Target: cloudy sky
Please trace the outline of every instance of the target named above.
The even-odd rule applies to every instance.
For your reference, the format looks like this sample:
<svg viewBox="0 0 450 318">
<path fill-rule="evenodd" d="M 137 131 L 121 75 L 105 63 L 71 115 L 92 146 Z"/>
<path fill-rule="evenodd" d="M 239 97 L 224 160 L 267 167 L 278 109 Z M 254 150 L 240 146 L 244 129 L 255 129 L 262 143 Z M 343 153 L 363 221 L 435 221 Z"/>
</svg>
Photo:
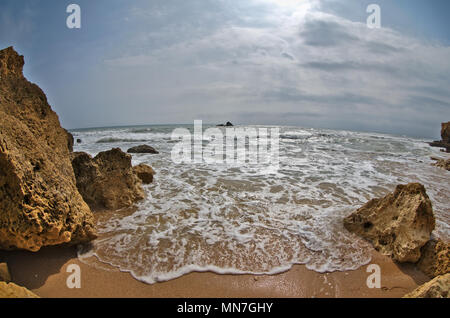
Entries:
<svg viewBox="0 0 450 318">
<path fill-rule="evenodd" d="M 26 58 L 25 75 L 44 89 L 54 110 L 59 114 L 63 127 L 72 128 L 138 124 L 192 123 L 195 118 L 211 124 L 229 121 L 239 124 L 280 124 L 327 128 L 383 132 L 438 139 L 441 122 L 450 120 L 450 2 L 446 0 L 189 0 L 0 0 L 0 47 L 14 46 Z M 75 2 L 81 6 L 81 29 L 67 29 L 66 24 L 66 6 Z M 368 29 L 366 7 L 374 2 L 381 7 L 381 29 Z"/>
</svg>

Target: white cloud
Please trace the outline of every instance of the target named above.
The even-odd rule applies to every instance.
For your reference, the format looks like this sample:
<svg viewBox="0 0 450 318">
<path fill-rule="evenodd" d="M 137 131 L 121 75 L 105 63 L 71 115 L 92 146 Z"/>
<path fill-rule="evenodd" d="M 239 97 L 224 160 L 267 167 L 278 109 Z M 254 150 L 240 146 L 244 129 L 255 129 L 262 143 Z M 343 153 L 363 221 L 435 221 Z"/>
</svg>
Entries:
<svg viewBox="0 0 450 318">
<path fill-rule="evenodd" d="M 112 75 L 135 78 L 129 82 L 121 82 L 118 92 L 131 89 L 136 92 L 135 103 L 144 103 L 139 98 L 155 101 L 162 106 L 189 112 L 185 119 L 201 115 L 217 120 L 229 115 L 234 120 L 266 121 L 268 117 L 275 122 L 286 122 L 286 114 L 315 114 L 314 118 L 297 116 L 291 116 L 293 123 L 315 126 L 343 128 L 354 123 L 354 127 L 424 135 L 430 135 L 434 124 L 450 116 L 450 94 L 447 89 L 450 82 L 450 48 L 410 38 L 390 29 L 369 30 L 364 23 L 353 22 L 319 10 L 320 1 L 285 1 L 252 0 L 246 10 L 241 3 L 237 14 L 206 32 L 190 32 L 191 24 L 183 25 L 183 37 L 173 35 L 176 30 L 167 27 L 149 32 L 146 39 L 151 39 L 153 34 L 167 41 L 156 46 L 142 44 L 137 53 L 106 60 L 105 64 Z M 259 5 L 263 6 L 261 10 L 254 10 Z"/>
</svg>

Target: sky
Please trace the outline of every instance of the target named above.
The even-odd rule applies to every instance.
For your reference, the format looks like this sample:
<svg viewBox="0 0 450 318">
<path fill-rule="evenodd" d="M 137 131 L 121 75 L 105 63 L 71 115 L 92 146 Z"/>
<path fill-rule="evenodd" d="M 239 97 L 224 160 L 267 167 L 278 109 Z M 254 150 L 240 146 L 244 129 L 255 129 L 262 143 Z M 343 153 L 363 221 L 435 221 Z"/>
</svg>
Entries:
<svg viewBox="0 0 450 318">
<path fill-rule="evenodd" d="M 438 0 L 167 0 L 0 0 L 0 48 L 12 46 L 25 57 L 25 76 L 44 90 L 53 109 L 57 112 L 64 127 L 68 129 L 122 125 L 167 124 L 188 124 L 199 118 L 206 123 L 222 123 L 229 121 L 239 124 L 290 125 L 308 127 L 380 132 L 439 140 L 440 123 L 450 119 L 450 1 Z M 68 29 L 66 7 L 73 2 L 81 7 L 81 29 Z M 368 28 L 366 7 L 373 2 L 381 7 L 381 29 Z"/>
</svg>

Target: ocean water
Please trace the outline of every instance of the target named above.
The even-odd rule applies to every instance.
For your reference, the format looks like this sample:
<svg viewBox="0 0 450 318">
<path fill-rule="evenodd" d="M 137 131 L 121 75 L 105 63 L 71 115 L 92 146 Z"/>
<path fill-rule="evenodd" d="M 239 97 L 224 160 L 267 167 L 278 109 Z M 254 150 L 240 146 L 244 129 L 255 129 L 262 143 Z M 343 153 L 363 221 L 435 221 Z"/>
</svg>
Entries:
<svg viewBox="0 0 450 318">
<path fill-rule="evenodd" d="M 135 210 L 114 211 L 96 214 L 100 238 L 79 252 L 79 258 L 86 261 L 92 257 L 130 273 L 137 279 L 147 283 L 169 280 L 193 271 L 213 271 L 217 273 L 278 273 L 287 270 L 294 264 L 304 264 L 310 269 L 320 272 L 352 270 L 370 262 L 370 245 L 342 228 L 342 219 L 372 198 L 383 196 L 394 189 L 397 184 L 416 182 L 424 184 L 431 199 L 437 222 L 434 235 L 448 241 L 450 230 L 450 173 L 432 166 L 430 156 L 446 156 L 439 149 L 429 147 L 425 140 L 383 134 L 286 127 L 280 127 L 279 154 L 280 161 L 278 170 L 263 166 L 247 165 L 232 167 L 222 164 L 174 163 L 170 156 L 175 143 L 170 139 L 173 128 L 182 127 L 193 130 L 193 126 L 139 126 L 129 127 L 73 130 L 73 137 L 82 139 L 82 144 L 75 144 L 75 151 L 84 151 L 93 155 L 117 146 L 126 152 L 128 148 L 145 143 L 157 149 L 160 155 L 133 154 L 133 165 L 144 163 L 151 165 L 157 172 L 153 184 L 144 187 L 148 197 L 138 204 Z M 257 129 L 264 126 L 250 126 Z"/>
</svg>

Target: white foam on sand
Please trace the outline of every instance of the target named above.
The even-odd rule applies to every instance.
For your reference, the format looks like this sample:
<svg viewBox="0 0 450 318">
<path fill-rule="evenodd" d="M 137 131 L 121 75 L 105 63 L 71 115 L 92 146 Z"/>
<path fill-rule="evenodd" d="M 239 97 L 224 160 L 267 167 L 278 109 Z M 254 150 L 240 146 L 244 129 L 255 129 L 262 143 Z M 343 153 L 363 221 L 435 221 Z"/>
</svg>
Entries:
<svg viewBox="0 0 450 318">
<path fill-rule="evenodd" d="M 102 218 L 98 225 L 100 238 L 93 242 L 91 251 L 80 253 L 81 260 L 96 256 L 99 260 L 131 273 L 137 279 L 149 283 L 172 279 L 193 271 L 210 271 L 223 274 L 273 274 L 286 271 L 294 264 L 304 264 L 310 269 L 320 272 L 352 270 L 370 262 L 370 245 L 343 229 L 342 219 L 371 198 L 383 196 L 400 183 L 419 182 L 424 184 L 431 199 L 437 220 L 436 236 L 449 239 L 450 210 L 448 205 L 450 181 L 446 173 L 430 165 L 429 157 L 440 152 L 415 139 L 377 134 L 281 127 L 279 167 L 251 165 L 230 168 L 225 164 L 174 164 L 170 158 L 171 146 L 170 135 L 174 127 L 154 126 L 147 127 L 73 132 L 75 137 L 83 139 L 83 143 L 75 145 L 77 151 L 85 151 L 93 154 L 114 147 L 121 147 L 125 152 L 135 138 L 149 140 L 148 144 L 160 151 L 159 155 L 133 155 L 133 164 L 147 163 L 157 171 L 153 184 L 146 186 L 147 199 L 139 203 L 137 211 L 131 215 L 112 214 L 107 218 Z M 95 143 L 102 138 L 121 139 L 106 145 Z"/>
</svg>

